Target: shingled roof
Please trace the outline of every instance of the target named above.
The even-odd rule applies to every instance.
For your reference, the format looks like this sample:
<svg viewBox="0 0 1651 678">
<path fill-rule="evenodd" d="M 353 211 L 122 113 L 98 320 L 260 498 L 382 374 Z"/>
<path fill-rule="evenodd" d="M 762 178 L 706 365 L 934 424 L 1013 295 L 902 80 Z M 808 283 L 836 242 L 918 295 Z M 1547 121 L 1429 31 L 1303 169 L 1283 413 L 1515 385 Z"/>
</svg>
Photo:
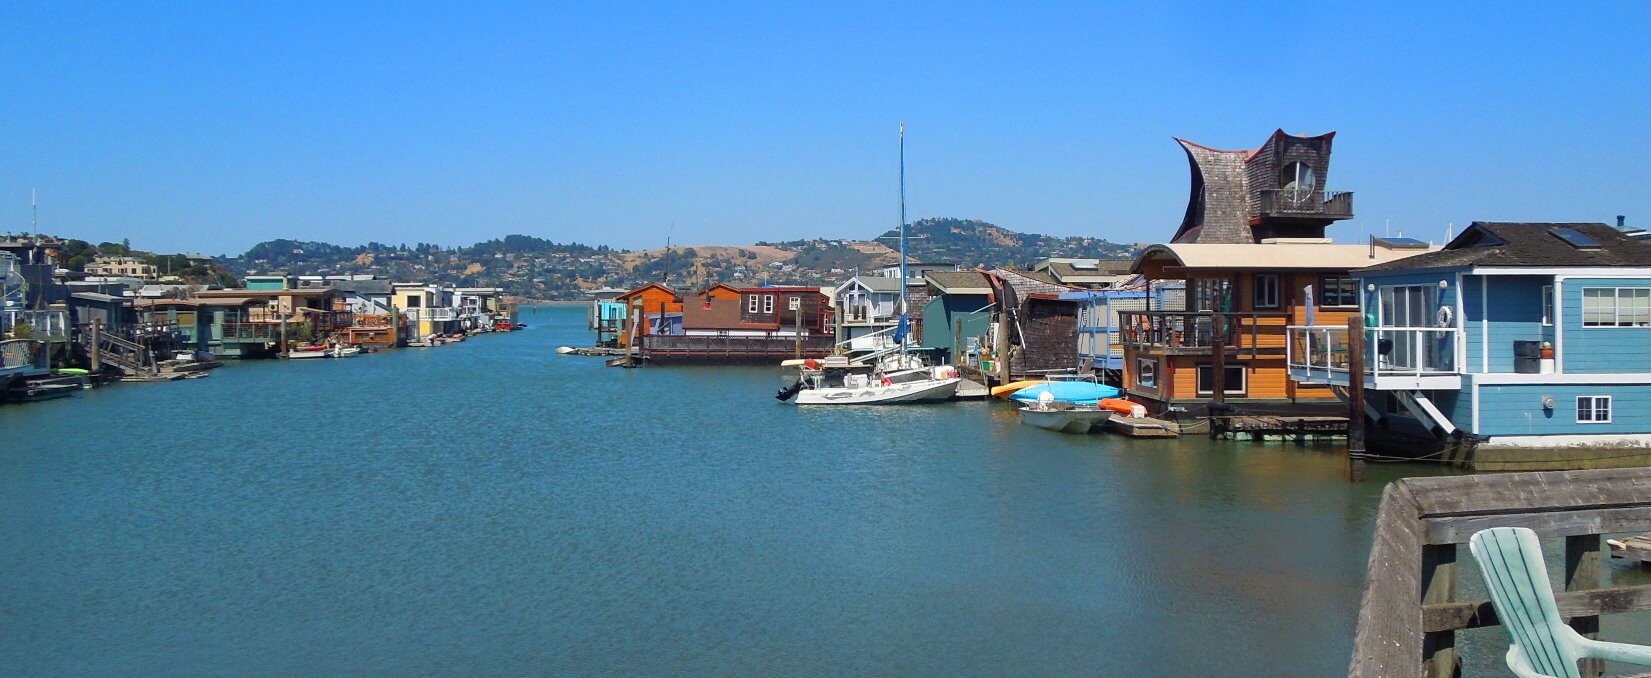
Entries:
<svg viewBox="0 0 1651 678">
<path fill-rule="evenodd" d="M 983 273 L 979 271 L 926 271 L 924 277 L 943 292 L 970 294 L 986 294 L 990 292 L 990 284 Z"/>
<path fill-rule="evenodd" d="M 1359 269 L 1364 272 L 1471 267 L 1520 267 L 1543 268 L 1566 267 L 1651 267 L 1651 243 L 1633 238 L 1603 223 L 1544 223 L 1474 222 L 1441 250 Z M 1573 229 L 1597 242 L 1599 247 L 1575 247 L 1554 233 L 1562 229 Z"/>
</svg>

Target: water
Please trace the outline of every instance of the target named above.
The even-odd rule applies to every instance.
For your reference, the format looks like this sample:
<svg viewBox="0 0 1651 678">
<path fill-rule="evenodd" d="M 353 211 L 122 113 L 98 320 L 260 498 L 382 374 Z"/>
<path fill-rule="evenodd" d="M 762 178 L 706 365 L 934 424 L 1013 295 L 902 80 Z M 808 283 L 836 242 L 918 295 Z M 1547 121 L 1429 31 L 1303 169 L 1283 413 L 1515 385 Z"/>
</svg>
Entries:
<svg viewBox="0 0 1651 678">
<path fill-rule="evenodd" d="M 101 388 L 71 399 L 0 409 L 0 670 L 7 674 L 321 674 L 532 673 L 1333 675 L 1346 669 L 1377 498 L 1386 480 L 1434 468 L 1374 466 L 1363 485 L 1344 481 L 1345 456 L 1332 450 L 1203 440 L 1135 441 L 1109 436 L 1065 436 L 1018 425 L 1012 410 L 997 404 L 801 409 L 771 399 L 783 376 L 771 368 L 606 369 L 600 359 L 553 355 L 555 345 L 588 343 L 582 308 L 540 308 L 524 315 L 530 330 L 431 349 L 408 349 L 345 360 L 234 363 L 199 381 Z"/>
</svg>

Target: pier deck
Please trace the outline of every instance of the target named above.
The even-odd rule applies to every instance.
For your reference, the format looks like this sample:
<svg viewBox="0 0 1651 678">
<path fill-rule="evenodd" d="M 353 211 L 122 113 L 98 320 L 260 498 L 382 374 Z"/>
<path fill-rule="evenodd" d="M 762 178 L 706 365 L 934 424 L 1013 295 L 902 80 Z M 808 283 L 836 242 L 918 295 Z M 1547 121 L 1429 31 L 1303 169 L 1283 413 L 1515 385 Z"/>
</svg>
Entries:
<svg viewBox="0 0 1651 678">
<path fill-rule="evenodd" d="M 1180 436 L 1179 427 L 1176 423 L 1150 417 L 1131 418 L 1129 417 L 1115 416 L 1108 419 L 1105 425 L 1105 430 L 1136 438 L 1175 438 Z"/>
</svg>

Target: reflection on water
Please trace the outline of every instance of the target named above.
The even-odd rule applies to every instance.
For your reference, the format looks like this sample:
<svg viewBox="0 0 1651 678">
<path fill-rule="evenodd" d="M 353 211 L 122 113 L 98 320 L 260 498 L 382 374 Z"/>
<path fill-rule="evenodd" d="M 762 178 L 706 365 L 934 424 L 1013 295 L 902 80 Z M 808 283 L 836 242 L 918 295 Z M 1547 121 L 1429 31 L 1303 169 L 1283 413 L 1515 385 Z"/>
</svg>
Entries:
<svg viewBox="0 0 1651 678">
<path fill-rule="evenodd" d="M 582 308 L 535 309 L 527 331 L 347 360 L 233 364 L 200 381 L 101 389 L 67 400 L 0 409 L 6 447 L 0 455 L 0 582 L 6 603 L 0 658 L 7 673 L 615 673 L 1019 673 L 1154 674 L 1323 675 L 1345 670 L 1377 498 L 1387 479 L 1433 468 L 1375 466 L 1363 485 L 1344 482 L 1345 457 L 1330 448 L 1066 436 L 1019 425 L 1011 409 L 991 403 L 875 408 L 798 408 L 770 397 L 785 378 L 776 368 L 604 369 L 601 359 L 555 356 L 553 346 L 587 342 Z"/>
</svg>

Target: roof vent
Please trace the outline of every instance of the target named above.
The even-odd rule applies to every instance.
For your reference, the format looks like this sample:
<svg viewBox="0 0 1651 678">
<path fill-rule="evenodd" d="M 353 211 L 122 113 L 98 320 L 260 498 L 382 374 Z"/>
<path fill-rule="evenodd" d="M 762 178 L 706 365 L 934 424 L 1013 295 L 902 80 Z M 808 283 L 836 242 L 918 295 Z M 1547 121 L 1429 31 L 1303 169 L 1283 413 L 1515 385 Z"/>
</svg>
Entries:
<svg viewBox="0 0 1651 678">
<path fill-rule="evenodd" d="M 1097 261 L 1075 261 L 1070 264 L 1074 270 L 1098 270 L 1099 266 Z"/>
<path fill-rule="evenodd" d="M 1574 228 L 1555 228 L 1549 232 L 1574 248 L 1584 250 L 1596 250 L 1602 247 L 1598 241 Z"/>
</svg>

